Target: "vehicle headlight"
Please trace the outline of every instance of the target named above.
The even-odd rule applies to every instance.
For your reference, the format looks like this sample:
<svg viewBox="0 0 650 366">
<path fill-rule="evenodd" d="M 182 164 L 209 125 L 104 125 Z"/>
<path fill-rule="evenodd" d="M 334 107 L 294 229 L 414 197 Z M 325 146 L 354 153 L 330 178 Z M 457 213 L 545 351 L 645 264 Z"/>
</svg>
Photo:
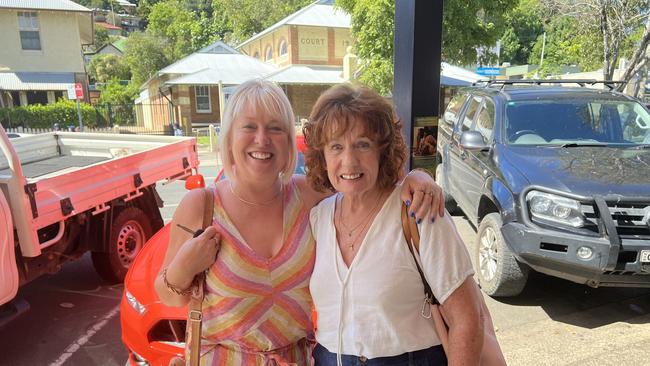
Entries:
<svg viewBox="0 0 650 366">
<path fill-rule="evenodd" d="M 534 218 L 570 226 L 573 227 L 580 227 L 584 225 L 584 217 L 580 210 L 580 203 L 576 200 L 548 193 L 537 191 L 530 191 L 526 196 L 526 200 L 532 216 Z"/>
<path fill-rule="evenodd" d="M 133 295 L 127 290 L 125 290 L 125 296 L 127 300 L 127 301 L 132 308 L 142 316 L 146 311 L 146 307 L 139 302 L 134 295 Z"/>
</svg>

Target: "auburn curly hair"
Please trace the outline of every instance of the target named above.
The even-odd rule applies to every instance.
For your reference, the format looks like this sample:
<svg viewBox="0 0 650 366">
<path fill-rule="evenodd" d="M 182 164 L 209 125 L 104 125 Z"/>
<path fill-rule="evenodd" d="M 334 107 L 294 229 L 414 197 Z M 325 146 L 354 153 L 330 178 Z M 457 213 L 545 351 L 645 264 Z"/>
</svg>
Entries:
<svg viewBox="0 0 650 366">
<path fill-rule="evenodd" d="M 363 86 L 347 84 L 339 84 L 325 91 L 318 99 L 312 109 L 309 120 L 303 127 L 303 132 L 307 148 L 305 155 L 305 162 L 308 180 L 312 187 L 318 191 L 335 191 L 328 177 L 323 149 L 328 141 L 339 137 L 352 130 L 355 123 L 362 123 L 367 136 L 375 142 L 380 150 L 379 167 L 377 184 L 380 189 L 393 188 L 401 176 L 406 157 L 406 145 L 401 133 L 401 124 L 391 103 L 375 92 Z"/>
</svg>

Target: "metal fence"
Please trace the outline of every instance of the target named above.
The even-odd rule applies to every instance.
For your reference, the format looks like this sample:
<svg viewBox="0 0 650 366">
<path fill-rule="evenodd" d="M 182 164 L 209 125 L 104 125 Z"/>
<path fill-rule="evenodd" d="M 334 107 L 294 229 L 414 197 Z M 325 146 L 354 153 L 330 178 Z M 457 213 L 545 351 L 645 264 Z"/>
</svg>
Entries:
<svg viewBox="0 0 650 366">
<path fill-rule="evenodd" d="M 117 125 L 110 127 L 84 127 L 83 132 L 90 133 L 103 133 L 126 134 L 162 135 L 173 135 L 173 132 L 171 128 L 167 130 L 160 131 L 148 129 L 149 128 L 138 126 L 124 126 Z M 31 128 L 18 126 L 20 127 L 11 127 L 5 128 L 7 133 L 32 134 L 39 134 L 60 131 L 79 132 L 79 128 L 76 126 L 69 126 L 56 130 L 52 128 Z"/>
<path fill-rule="evenodd" d="M 174 135 L 172 115 L 168 104 L 163 103 L 153 104 L 115 104 L 106 103 L 94 105 L 97 115 L 97 125 L 99 128 L 104 127 L 111 127 L 117 133 L 131 133 L 157 135 Z"/>
</svg>

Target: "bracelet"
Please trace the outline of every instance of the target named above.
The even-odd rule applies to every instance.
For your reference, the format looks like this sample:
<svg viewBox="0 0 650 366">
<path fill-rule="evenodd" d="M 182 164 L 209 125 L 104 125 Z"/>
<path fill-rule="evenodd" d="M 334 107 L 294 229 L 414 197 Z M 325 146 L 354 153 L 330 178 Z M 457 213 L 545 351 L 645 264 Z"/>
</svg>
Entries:
<svg viewBox="0 0 650 366">
<path fill-rule="evenodd" d="M 433 179 L 435 179 L 433 175 L 429 170 L 422 168 L 416 168 L 411 171 L 421 171 L 427 174 Z"/>
<path fill-rule="evenodd" d="M 187 296 L 191 294 L 193 289 L 193 281 L 192 283 L 189 287 L 185 289 L 181 289 L 169 283 L 167 277 L 167 267 L 165 267 L 162 272 L 162 275 L 163 281 L 167 288 L 172 292 L 178 295 L 185 296 Z"/>
</svg>

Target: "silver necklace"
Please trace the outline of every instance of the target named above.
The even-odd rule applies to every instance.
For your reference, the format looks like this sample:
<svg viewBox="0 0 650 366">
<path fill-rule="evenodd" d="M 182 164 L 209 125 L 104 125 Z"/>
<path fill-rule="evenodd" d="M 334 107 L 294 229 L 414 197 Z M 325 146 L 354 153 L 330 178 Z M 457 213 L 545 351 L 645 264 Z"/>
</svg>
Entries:
<svg viewBox="0 0 650 366">
<path fill-rule="evenodd" d="M 232 185 L 232 181 L 228 180 L 229 186 L 229 188 L 232 194 L 240 201 L 249 205 L 258 206 L 267 206 L 274 202 L 278 197 L 282 191 L 282 182 L 281 185 L 281 189 L 276 193 L 274 197 L 269 200 L 262 202 L 255 202 L 249 201 L 243 198 L 236 193 Z"/>
<path fill-rule="evenodd" d="M 378 207 L 381 200 L 383 194 L 379 194 L 376 205 L 372 208 L 367 215 L 360 224 L 356 225 L 355 228 L 348 232 L 348 241 L 347 245 L 350 250 L 355 250 L 355 245 L 361 235 L 365 230 L 371 220 L 370 219 Z M 346 225 L 344 224 L 342 219 L 343 203 L 343 196 L 339 192 L 340 201 L 340 208 L 338 218 L 340 224 L 347 229 Z M 362 228 L 352 240 L 352 234 L 358 227 L 362 227 Z"/>
</svg>

